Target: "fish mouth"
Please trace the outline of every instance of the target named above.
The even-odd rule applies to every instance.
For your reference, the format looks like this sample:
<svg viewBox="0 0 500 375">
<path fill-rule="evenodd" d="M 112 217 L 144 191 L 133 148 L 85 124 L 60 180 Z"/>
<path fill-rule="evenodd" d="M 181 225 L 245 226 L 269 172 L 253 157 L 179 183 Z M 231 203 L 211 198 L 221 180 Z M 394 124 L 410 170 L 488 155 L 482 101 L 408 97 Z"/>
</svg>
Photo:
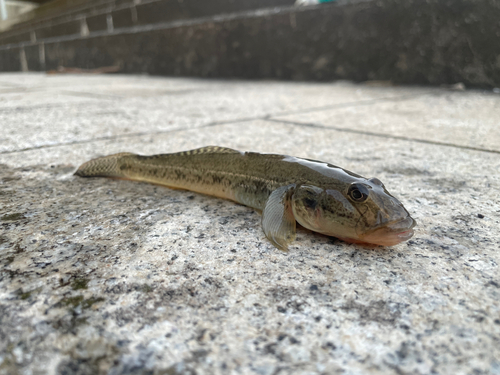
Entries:
<svg viewBox="0 0 500 375">
<path fill-rule="evenodd" d="M 416 221 L 408 215 L 406 218 L 394 221 L 384 225 L 383 227 L 379 227 L 360 236 L 360 240 L 364 242 L 384 246 L 392 246 L 408 240 L 412 237 L 414 233 L 413 229 L 416 225 Z"/>
</svg>

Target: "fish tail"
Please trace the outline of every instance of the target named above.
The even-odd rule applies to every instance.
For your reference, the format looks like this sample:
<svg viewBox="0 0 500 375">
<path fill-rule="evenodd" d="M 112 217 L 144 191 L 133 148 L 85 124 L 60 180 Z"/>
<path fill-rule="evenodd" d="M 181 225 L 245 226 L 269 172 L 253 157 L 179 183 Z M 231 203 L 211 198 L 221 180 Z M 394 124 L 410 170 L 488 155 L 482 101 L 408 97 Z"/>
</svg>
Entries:
<svg viewBox="0 0 500 375">
<path fill-rule="evenodd" d="M 123 157 L 135 155 L 134 153 L 119 153 L 111 155 L 90 160 L 81 165 L 74 174 L 74 175 L 82 177 L 110 177 L 121 178 L 126 177 L 124 173 L 120 167 L 122 164 Z"/>
</svg>

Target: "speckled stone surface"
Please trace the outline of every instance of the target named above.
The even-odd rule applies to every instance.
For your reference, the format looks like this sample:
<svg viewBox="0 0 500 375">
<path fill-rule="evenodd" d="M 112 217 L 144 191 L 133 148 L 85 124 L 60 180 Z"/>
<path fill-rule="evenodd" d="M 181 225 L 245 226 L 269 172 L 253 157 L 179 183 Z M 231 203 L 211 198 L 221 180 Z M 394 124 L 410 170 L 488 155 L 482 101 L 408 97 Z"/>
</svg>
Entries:
<svg viewBox="0 0 500 375">
<path fill-rule="evenodd" d="M 345 374 L 500 374 L 500 228 L 500 121 L 491 108 L 500 108 L 500 95 L 486 92 L 355 85 L 347 83 L 320 84 L 189 80 L 125 76 L 56 76 L 0 74 L 0 267 L 0 374 Z M 267 242 L 260 227 L 260 215 L 246 207 L 212 197 L 135 182 L 77 178 L 71 174 L 80 163 L 99 155 L 122 151 L 150 154 L 183 150 L 213 144 L 245 150 L 282 153 L 329 161 L 369 177 L 378 176 L 420 223 L 412 240 L 390 248 L 364 248 L 301 229 L 288 254 L 282 253 Z"/>
</svg>

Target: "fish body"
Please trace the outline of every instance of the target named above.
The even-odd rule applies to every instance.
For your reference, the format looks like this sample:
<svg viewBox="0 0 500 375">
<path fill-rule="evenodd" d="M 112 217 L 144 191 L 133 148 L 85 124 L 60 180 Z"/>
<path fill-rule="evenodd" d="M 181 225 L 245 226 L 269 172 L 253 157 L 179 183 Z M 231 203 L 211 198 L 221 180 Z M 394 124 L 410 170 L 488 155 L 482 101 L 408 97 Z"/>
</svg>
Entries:
<svg viewBox="0 0 500 375">
<path fill-rule="evenodd" d="M 147 156 L 128 153 L 121 153 L 94 159 L 81 165 L 74 174 L 83 177 L 109 177 L 154 183 L 177 189 L 183 189 L 231 200 L 262 211 L 262 226 L 267 238 L 279 249 L 286 250 L 295 237 L 297 223 L 311 230 L 350 242 L 391 246 L 411 238 L 416 223 L 401 203 L 387 191 L 384 185 L 376 178 L 368 179 L 342 168 L 323 162 L 284 155 L 244 152 L 222 147 L 210 146 L 184 152 Z"/>
</svg>

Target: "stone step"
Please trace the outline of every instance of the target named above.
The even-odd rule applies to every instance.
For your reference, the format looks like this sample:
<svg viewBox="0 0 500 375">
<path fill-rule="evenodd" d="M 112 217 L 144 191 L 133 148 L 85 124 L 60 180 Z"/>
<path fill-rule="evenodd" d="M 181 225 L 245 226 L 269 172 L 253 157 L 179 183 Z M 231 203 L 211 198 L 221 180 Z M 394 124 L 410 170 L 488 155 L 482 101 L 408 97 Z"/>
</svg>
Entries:
<svg viewBox="0 0 500 375">
<path fill-rule="evenodd" d="M 86 5 L 81 5 L 62 14 L 56 14 L 52 17 L 44 17 L 40 19 L 34 19 L 23 23 L 12 29 L 0 34 L 0 45 L 41 41 L 51 38 L 79 35 L 86 36 L 90 33 L 104 31 L 111 31 L 115 29 L 146 25 L 190 19 L 271 7 L 293 5 L 294 0 L 194 0 L 146 0 L 139 3 L 133 0 L 124 0 L 104 1 L 92 1 Z"/>
<path fill-rule="evenodd" d="M 145 73 L 158 75 L 262 79 L 325 80 L 347 79 L 356 81 L 379 80 L 410 84 L 452 85 L 461 82 L 467 87 L 500 87 L 500 45 L 497 41 L 500 34 L 500 2 L 485 0 L 430 0 L 425 2 L 418 0 L 382 0 L 378 1 L 351 1 L 307 7 L 280 7 L 211 15 L 207 15 L 208 9 L 200 7 L 196 18 L 171 20 L 152 24 L 141 24 L 138 10 L 135 24 L 127 26 L 125 17 L 118 23 L 119 17 L 113 19 L 113 27 L 93 29 L 87 22 L 88 32 L 36 40 L 0 47 L 0 71 L 53 70 L 60 66 L 92 69 L 108 66 L 118 66 L 122 73 Z"/>
<path fill-rule="evenodd" d="M 0 23 L 1 36 L 11 35 L 15 35 L 23 31 L 68 21 L 76 17 L 102 11 L 108 8 L 112 8 L 125 2 L 132 4 L 133 0 L 68 0 L 52 1 L 30 11 L 19 15 L 14 20 L 10 20 L 8 28 L 3 27 Z"/>
</svg>

